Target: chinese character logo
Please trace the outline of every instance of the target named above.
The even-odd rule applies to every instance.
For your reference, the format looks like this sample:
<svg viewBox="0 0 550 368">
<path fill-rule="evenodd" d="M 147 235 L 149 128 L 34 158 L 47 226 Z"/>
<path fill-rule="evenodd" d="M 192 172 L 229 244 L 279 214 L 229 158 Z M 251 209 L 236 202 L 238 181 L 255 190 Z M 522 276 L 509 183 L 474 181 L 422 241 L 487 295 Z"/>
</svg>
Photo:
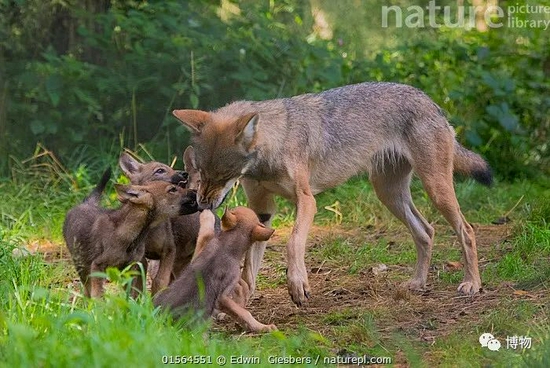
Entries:
<svg viewBox="0 0 550 368">
<path fill-rule="evenodd" d="M 532 344 L 532 340 L 531 337 L 513 335 L 515 336 L 507 336 L 506 339 L 506 345 L 507 349 L 511 349 L 515 350 L 519 348 L 520 349 L 530 349 Z"/>
<path fill-rule="evenodd" d="M 492 334 L 488 333 L 484 333 L 479 337 L 479 341 L 482 347 L 485 347 L 492 351 L 497 351 L 501 348 L 501 344 L 500 341 L 495 338 Z"/>
<path fill-rule="evenodd" d="M 506 336 L 506 349 L 514 349 L 512 350 L 521 349 L 530 349 L 532 345 L 532 337 L 513 335 L 515 336 Z M 479 342 L 481 346 L 488 349 L 492 351 L 498 351 L 502 347 L 501 342 L 497 339 L 490 333 L 483 333 L 479 338 Z"/>
</svg>

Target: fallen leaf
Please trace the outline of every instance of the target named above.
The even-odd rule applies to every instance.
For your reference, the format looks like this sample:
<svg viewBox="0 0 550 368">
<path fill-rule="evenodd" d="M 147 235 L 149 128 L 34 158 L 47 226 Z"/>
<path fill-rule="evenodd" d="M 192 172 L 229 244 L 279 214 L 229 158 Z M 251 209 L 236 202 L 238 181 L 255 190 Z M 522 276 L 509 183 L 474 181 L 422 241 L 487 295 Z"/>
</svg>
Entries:
<svg viewBox="0 0 550 368">
<path fill-rule="evenodd" d="M 463 268 L 463 264 L 461 262 L 453 261 L 447 261 L 445 265 L 448 271 L 457 271 L 462 269 Z"/>
<path fill-rule="evenodd" d="M 371 269 L 371 271 L 375 276 L 380 274 L 381 273 L 386 272 L 388 269 L 387 265 L 383 264 L 378 264 L 380 265 L 373 266 Z"/>
</svg>

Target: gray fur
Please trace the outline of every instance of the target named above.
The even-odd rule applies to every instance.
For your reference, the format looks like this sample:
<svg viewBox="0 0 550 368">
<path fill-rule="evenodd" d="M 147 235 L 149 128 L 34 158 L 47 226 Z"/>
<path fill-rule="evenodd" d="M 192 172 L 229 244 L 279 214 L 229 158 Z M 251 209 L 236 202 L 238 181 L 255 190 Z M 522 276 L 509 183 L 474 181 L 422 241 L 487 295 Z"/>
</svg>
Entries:
<svg viewBox="0 0 550 368">
<path fill-rule="evenodd" d="M 214 208 L 220 205 L 233 184 L 240 179 L 248 198 L 250 207 L 267 218 L 276 211 L 273 195 L 281 195 L 297 204 L 297 219 L 287 246 L 289 292 L 296 304 L 301 305 L 310 294 L 304 258 L 307 235 L 316 211 L 314 195 L 344 182 L 354 175 L 367 173 L 379 198 L 389 210 L 409 228 L 417 248 L 418 258 L 414 276 L 407 285 L 410 289 L 421 289 L 426 285 L 434 234 L 434 230 L 413 205 L 409 187 L 412 173 L 416 172 L 434 204 L 455 230 L 463 247 L 465 259 L 465 277 L 458 290 L 464 293 L 475 293 L 481 289 L 474 232 L 461 213 L 453 187 L 453 171 L 468 175 L 484 184 L 490 184 L 492 178 L 489 166 L 480 156 L 462 147 L 455 139 L 455 133 L 440 108 L 423 92 L 411 86 L 393 83 L 362 83 L 332 89 L 324 92 L 259 102 L 245 101 L 234 102 L 210 113 L 196 110 L 175 110 L 173 114 L 191 129 L 196 168 L 200 174 L 198 197 L 200 208 Z M 266 244 L 258 242 L 247 254 L 243 276 L 253 292 L 256 277 Z"/>
</svg>

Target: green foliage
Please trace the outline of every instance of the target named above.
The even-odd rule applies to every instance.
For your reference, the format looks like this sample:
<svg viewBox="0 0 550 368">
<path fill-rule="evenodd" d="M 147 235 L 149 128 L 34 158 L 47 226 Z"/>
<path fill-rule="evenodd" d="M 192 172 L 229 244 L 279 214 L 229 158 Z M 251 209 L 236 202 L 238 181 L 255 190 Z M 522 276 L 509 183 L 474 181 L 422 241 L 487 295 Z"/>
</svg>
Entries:
<svg viewBox="0 0 550 368">
<path fill-rule="evenodd" d="M 41 142 L 64 157 L 82 143 L 91 143 L 99 137 L 112 139 L 122 132 L 127 142 L 135 148 L 139 142 L 155 139 L 170 151 L 182 148 L 186 140 L 186 132 L 171 116 L 170 111 L 176 107 L 215 108 L 237 97 L 259 99 L 307 91 L 314 85 L 318 89 L 338 84 L 341 79 L 333 62 L 334 56 L 323 46 L 305 44 L 306 29 L 301 27 L 300 13 L 305 11 L 291 1 L 268 5 L 251 2 L 243 4 L 242 15 L 223 21 L 216 15 L 217 7 L 200 1 L 137 2 L 129 1 L 114 2 L 105 9 L 87 9 L 77 3 L 44 2 L 32 1 L 17 6 L 2 0 L 0 9 L 12 17 L 6 26 L 25 28 L 35 14 L 63 14 L 71 39 L 61 45 L 54 44 L 45 38 L 43 43 L 32 42 L 32 36 L 25 32 L 18 34 L 15 28 L 2 28 L 3 33 L 10 34 L 12 41 L 7 45 L 5 73 L 9 89 L 9 109 L 7 119 L 11 122 L 8 134 L 14 139 L 7 142 L 9 151 L 18 155 L 27 154 L 35 144 L 23 145 L 23 142 Z M 51 17 L 44 16 L 34 20 L 46 28 L 50 27 Z M 17 17 L 19 12 L 24 12 L 24 17 Z"/>
<path fill-rule="evenodd" d="M 367 69 L 370 77 L 364 79 L 386 80 L 410 84 L 422 89 L 440 105 L 449 115 L 450 120 L 457 130 L 459 140 L 483 154 L 500 175 L 509 179 L 524 175 L 539 174 L 534 169 L 543 170 L 548 174 L 550 167 L 550 148 L 548 144 L 548 132 L 550 128 L 550 120 L 547 113 L 550 108 L 550 80 L 544 66 L 550 59 L 548 52 L 549 43 L 541 38 L 533 38 L 519 31 L 506 30 L 483 33 L 471 31 L 441 29 L 435 37 L 413 37 L 404 41 L 397 47 L 378 53 L 372 61 L 367 61 L 363 68 Z"/>
<path fill-rule="evenodd" d="M 139 2 L 131 0 L 94 2 L 29 0 L 24 2 L 0 0 L 0 107 L 7 106 L 0 116 L 0 170 L 4 175 L 12 164 L 8 156 L 27 157 L 39 141 L 65 160 L 85 145 L 97 150 L 102 141 L 112 142 L 118 138 L 132 148 L 145 141 L 158 159 L 167 160 L 184 147 L 189 135 L 169 113 L 174 108 L 213 109 L 235 99 L 265 99 L 318 91 L 345 84 L 366 81 L 392 81 L 411 84 L 423 90 L 447 111 L 461 142 L 483 154 L 502 177 L 511 178 L 548 171 L 550 167 L 548 140 L 550 99 L 549 42 L 542 29 L 504 27 L 483 32 L 461 28 L 413 29 L 381 27 L 378 10 L 382 3 L 358 3 L 360 9 L 350 14 L 349 4 L 321 1 L 219 2 L 189 1 Z M 332 39 L 322 40 L 315 31 L 313 12 L 323 11 L 334 32 Z"/>
</svg>

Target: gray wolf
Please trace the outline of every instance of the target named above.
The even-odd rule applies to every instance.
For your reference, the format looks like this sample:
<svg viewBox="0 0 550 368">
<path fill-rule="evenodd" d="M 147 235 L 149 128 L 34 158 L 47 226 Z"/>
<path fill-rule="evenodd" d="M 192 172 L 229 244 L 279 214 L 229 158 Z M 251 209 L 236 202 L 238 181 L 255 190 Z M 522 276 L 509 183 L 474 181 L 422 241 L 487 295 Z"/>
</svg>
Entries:
<svg viewBox="0 0 550 368">
<path fill-rule="evenodd" d="M 150 228 L 154 227 L 170 218 L 197 211 L 196 193 L 168 182 L 156 181 L 143 185 L 128 185 L 114 184 L 121 204 L 118 209 L 105 209 L 100 206 L 101 195 L 111 176 L 110 168 L 103 175 L 99 183 L 89 196 L 79 205 L 73 208 L 68 212 L 63 225 L 63 235 L 80 278 L 84 286 L 84 294 L 89 297 L 100 297 L 103 293 L 103 278 L 90 276 L 93 272 L 104 272 L 108 266 L 121 268 L 143 260 L 145 252 L 144 240 Z M 143 284 L 141 278 L 137 277 L 134 281 L 134 293 L 141 290 Z"/>
<path fill-rule="evenodd" d="M 250 313 L 231 298 L 232 293 L 240 281 L 240 264 L 247 250 L 257 241 L 267 241 L 275 231 L 264 226 L 253 211 L 244 207 L 238 207 L 231 210 L 226 210 L 221 220 L 221 231 L 215 231 L 215 216 L 210 210 L 204 210 L 200 216 L 200 232 L 194 257 L 192 261 L 182 273 L 170 286 L 155 297 L 154 304 L 167 309 L 177 318 L 194 311 L 202 311 L 204 318 L 212 316 L 216 308 L 234 317 L 240 325 L 249 331 L 256 332 L 270 331 L 277 328 L 273 325 L 265 325 L 254 319 Z"/>
<path fill-rule="evenodd" d="M 417 261 L 413 277 L 405 286 L 415 290 L 425 288 L 432 251 L 434 230 L 414 206 L 409 187 L 413 171 L 419 177 L 431 201 L 454 229 L 462 246 L 465 265 L 464 279 L 457 288 L 460 293 L 469 294 L 477 293 L 481 287 L 474 231 L 461 212 L 453 187 L 453 172 L 458 172 L 472 177 L 483 184 L 490 185 L 493 178 L 488 164 L 478 155 L 462 147 L 455 139 L 455 133 L 441 109 L 423 92 L 411 86 L 392 83 L 362 83 L 333 89 L 318 93 L 258 102 L 237 101 L 212 112 L 196 110 L 176 110 L 172 113 L 191 131 L 194 151 L 194 165 L 200 175 L 198 198 L 200 208 L 214 208 L 219 206 L 233 184 L 240 178 L 250 206 L 265 224 L 269 224 L 276 209 L 273 195 L 280 195 L 294 202 L 297 210 L 296 221 L 287 246 L 288 271 L 287 276 L 289 294 L 298 306 L 311 294 L 304 260 L 306 239 L 316 211 L 315 194 L 336 186 L 357 174 L 367 173 L 379 199 L 409 229 L 417 249 Z M 242 276 L 252 292 L 265 248 L 265 242 L 256 244 L 247 254 Z"/>
</svg>

